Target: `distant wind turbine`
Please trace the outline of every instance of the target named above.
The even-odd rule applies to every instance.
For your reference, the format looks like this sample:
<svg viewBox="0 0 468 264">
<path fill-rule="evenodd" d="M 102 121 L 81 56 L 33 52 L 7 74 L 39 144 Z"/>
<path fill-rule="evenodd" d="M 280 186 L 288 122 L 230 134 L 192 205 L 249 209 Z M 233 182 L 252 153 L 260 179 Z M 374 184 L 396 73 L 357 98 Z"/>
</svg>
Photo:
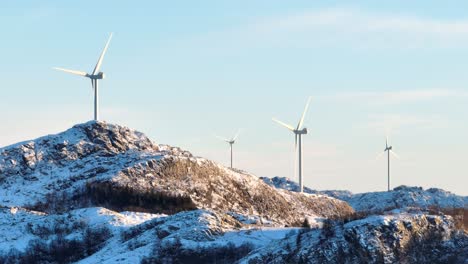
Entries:
<svg viewBox="0 0 468 264">
<path fill-rule="evenodd" d="M 399 156 L 393 151 L 393 147 L 389 145 L 389 141 L 387 136 L 386 141 L 386 146 L 384 150 L 378 157 L 379 157 L 385 153 L 386 151 L 387 153 L 387 158 L 388 168 L 387 166 L 388 177 L 387 182 L 388 186 L 388 191 L 390 191 L 390 154 L 394 155 L 395 157 L 399 159 Z"/>
<path fill-rule="evenodd" d="M 297 126 L 298 127 L 294 127 L 278 120 L 274 118 L 273 117 L 273 121 L 274 121 L 290 130 L 291 131 L 295 134 L 295 158 L 297 154 L 298 156 L 298 174 L 300 189 L 301 194 L 303 191 L 303 178 L 302 173 L 303 175 L 302 164 L 303 163 L 302 156 L 302 135 L 304 135 L 308 133 L 308 132 L 307 128 L 302 128 L 304 121 L 306 113 L 308 109 L 310 103 L 311 97 L 309 97 L 303 113 L 301 118 Z"/>
<path fill-rule="evenodd" d="M 230 139 L 227 139 L 222 137 L 216 136 L 218 138 L 223 141 L 224 141 L 230 145 L 230 167 L 232 170 L 233 166 L 233 146 L 235 143 L 239 135 L 239 131 L 240 132 L 239 130 L 234 137 Z"/>
<path fill-rule="evenodd" d="M 107 50 L 109 44 L 111 40 L 113 34 L 111 33 L 107 42 L 98 60 L 92 73 L 90 74 L 85 72 L 60 68 L 55 67 L 54 69 L 81 76 L 86 77 L 91 79 L 92 89 L 93 87 L 94 93 L 94 120 L 98 120 L 99 113 L 98 110 L 98 80 L 102 79 L 106 78 L 105 77 L 104 73 L 99 71 L 101 67 L 104 56 Z"/>
</svg>

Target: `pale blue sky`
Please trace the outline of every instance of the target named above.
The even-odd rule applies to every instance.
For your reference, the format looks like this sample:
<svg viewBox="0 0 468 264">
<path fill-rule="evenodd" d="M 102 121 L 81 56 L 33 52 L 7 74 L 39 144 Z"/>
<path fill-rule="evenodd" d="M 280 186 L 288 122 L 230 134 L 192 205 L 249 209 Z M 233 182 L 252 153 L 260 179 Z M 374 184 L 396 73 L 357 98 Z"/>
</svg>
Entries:
<svg viewBox="0 0 468 264">
<path fill-rule="evenodd" d="M 392 143 L 402 159 L 393 161 L 393 186 L 402 184 L 444 188 L 459 194 L 468 195 L 467 158 L 468 48 L 468 3 L 461 1 L 357 1 L 269 1 L 3 1 L 0 5 L 0 26 L 2 37 L 0 42 L 1 126 L 0 146 L 61 131 L 92 118 L 92 93 L 89 80 L 52 70 L 54 66 L 87 71 L 92 70 L 110 32 L 115 33 L 102 67 L 107 76 L 100 86 L 102 119 L 140 130 L 157 142 L 179 146 L 200 155 L 228 165 L 228 146 L 217 140 L 212 134 L 228 137 L 242 129 L 235 151 L 235 166 L 260 176 L 293 176 L 293 134 L 271 122 L 272 116 L 296 125 L 308 95 L 313 98 L 305 124 L 311 133 L 304 138 L 305 184 L 317 189 L 348 189 L 355 192 L 386 190 L 386 163 L 384 159 L 375 161 L 375 156 L 384 149 L 386 130 L 390 135 Z"/>
</svg>

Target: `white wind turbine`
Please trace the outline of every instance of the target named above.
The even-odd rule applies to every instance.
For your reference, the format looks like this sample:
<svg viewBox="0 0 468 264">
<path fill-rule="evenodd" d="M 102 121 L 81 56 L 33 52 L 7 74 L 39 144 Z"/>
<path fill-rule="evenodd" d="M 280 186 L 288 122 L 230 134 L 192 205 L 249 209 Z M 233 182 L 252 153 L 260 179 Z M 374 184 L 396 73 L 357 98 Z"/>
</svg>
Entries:
<svg viewBox="0 0 468 264">
<path fill-rule="evenodd" d="M 304 121 L 306 113 L 308 109 L 310 103 L 311 97 L 309 97 L 303 113 L 301 118 L 296 128 L 292 126 L 282 122 L 274 118 L 273 117 L 273 121 L 274 121 L 281 125 L 285 127 L 295 134 L 295 158 L 297 154 L 298 156 L 298 174 L 300 189 L 301 194 L 303 191 L 303 178 L 302 173 L 303 175 L 302 164 L 303 163 L 302 156 L 302 135 L 304 135 L 308 133 L 308 132 L 307 128 L 302 128 Z"/>
<path fill-rule="evenodd" d="M 386 151 L 387 153 L 387 177 L 388 175 L 387 184 L 387 190 L 390 191 L 390 154 L 391 154 L 397 158 L 399 159 L 400 157 L 393 151 L 393 147 L 389 144 L 388 136 L 386 139 L 386 145 L 384 151 L 377 156 L 379 157 L 385 153 Z"/>
<path fill-rule="evenodd" d="M 233 146 L 236 142 L 237 139 L 239 135 L 239 130 L 234 137 L 230 139 L 227 139 L 222 137 L 216 136 L 218 138 L 223 141 L 224 141 L 230 145 L 230 167 L 232 170 L 233 166 Z"/>
<path fill-rule="evenodd" d="M 104 79 L 105 77 L 104 73 L 99 71 L 101 67 L 104 56 L 107 50 L 109 44 L 111 40 L 113 34 L 111 33 L 107 42 L 98 60 L 92 73 L 89 73 L 91 74 L 85 72 L 60 68 L 55 67 L 54 69 L 81 76 L 86 77 L 91 79 L 92 87 L 94 91 L 94 120 L 98 120 L 99 113 L 98 110 L 98 80 Z"/>
</svg>

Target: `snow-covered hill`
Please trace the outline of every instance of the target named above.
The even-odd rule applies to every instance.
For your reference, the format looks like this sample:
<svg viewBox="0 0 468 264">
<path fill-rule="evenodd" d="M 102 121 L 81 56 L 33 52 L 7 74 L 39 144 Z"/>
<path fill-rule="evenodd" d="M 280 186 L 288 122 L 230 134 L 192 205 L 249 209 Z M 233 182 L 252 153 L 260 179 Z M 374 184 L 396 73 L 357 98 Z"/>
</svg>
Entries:
<svg viewBox="0 0 468 264">
<path fill-rule="evenodd" d="M 40 211 L 59 212 L 73 208 L 100 206 L 120 211 L 130 210 L 157 213 L 171 213 L 198 208 L 228 211 L 241 215 L 255 215 L 269 220 L 278 225 L 301 223 L 306 217 L 341 215 L 352 213 L 352 209 L 346 203 L 336 199 L 319 195 L 303 195 L 270 187 L 257 177 L 247 173 L 242 173 L 228 169 L 214 162 L 194 156 L 189 152 L 178 148 L 154 143 L 141 133 L 124 127 L 103 122 L 88 122 L 74 127 L 62 133 L 20 143 L 0 149 L 0 205 L 25 207 Z"/>
<path fill-rule="evenodd" d="M 318 194 L 327 195 L 347 202 L 357 211 L 363 211 L 380 212 L 400 208 L 415 207 L 424 209 L 433 208 L 444 208 L 448 209 L 459 208 L 468 208 L 468 196 L 460 196 L 444 190 L 435 188 L 431 188 L 426 190 L 420 187 L 399 186 L 388 192 L 374 192 L 355 194 L 348 191 L 339 191 L 335 190 L 329 191 L 318 191 L 305 187 L 304 192 L 312 194 Z M 284 177 L 272 177 L 274 178 L 261 177 L 266 183 L 277 188 L 293 191 L 298 191 L 299 187 L 297 183 Z"/>
<path fill-rule="evenodd" d="M 409 210 L 394 210 L 381 216 L 356 213 L 347 202 L 359 197 L 358 201 L 365 209 L 373 206 L 372 199 L 345 191 L 310 192 L 303 194 L 291 191 L 293 184 L 283 180 L 280 189 L 271 186 L 258 177 L 242 171 L 232 170 L 178 148 L 155 143 L 141 133 L 128 128 L 103 122 L 87 122 L 73 127 L 65 132 L 0 148 L 0 263 L 282 263 L 286 260 L 295 263 L 304 260 L 310 263 L 334 263 L 344 259 L 349 263 L 380 263 L 382 254 L 393 261 L 409 255 L 416 262 L 423 260 L 455 259 L 463 254 L 468 238 L 460 226 L 460 220 L 444 215 L 431 215 Z M 437 251 L 427 252 L 423 257 L 410 253 L 426 245 L 437 246 Z M 433 204 L 436 199 L 449 200 L 439 190 L 431 192 L 441 194 L 429 202 Z M 396 199 L 376 193 L 378 202 Z M 422 238 L 436 233 L 430 243 Z"/>
<path fill-rule="evenodd" d="M 435 188 L 425 189 L 418 187 L 399 186 L 388 192 L 375 192 L 356 194 L 346 201 L 356 210 L 361 211 L 382 211 L 396 208 L 415 207 L 426 209 L 433 207 L 438 208 L 468 208 L 468 196 L 460 196 L 444 190 Z"/>
</svg>

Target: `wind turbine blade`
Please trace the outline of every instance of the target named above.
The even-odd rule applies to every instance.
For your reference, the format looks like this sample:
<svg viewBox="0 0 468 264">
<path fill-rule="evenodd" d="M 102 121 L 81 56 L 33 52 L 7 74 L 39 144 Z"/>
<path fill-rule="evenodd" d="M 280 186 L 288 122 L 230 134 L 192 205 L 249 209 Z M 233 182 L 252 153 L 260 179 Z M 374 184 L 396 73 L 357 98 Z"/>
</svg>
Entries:
<svg viewBox="0 0 468 264">
<path fill-rule="evenodd" d="M 299 123 L 297 127 L 297 130 L 301 129 L 302 126 L 307 112 L 311 99 L 311 97 L 309 97 L 305 108 Z"/>
<path fill-rule="evenodd" d="M 223 137 L 222 137 L 215 135 L 215 137 L 221 140 L 227 142 L 231 142 L 229 140 Z"/>
<path fill-rule="evenodd" d="M 62 68 L 54 67 L 53 69 L 69 73 L 76 75 L 82 76 L 85 77 L 88 75 L 86 72 L 79 71 L 66 69 Z"/>
<path fill-rule="evenodd" d="M 385 153 L 385 151 L 380 153 L 376 156 L 375 160 L 376 159 L 377 160 L 382 157 Z"/>
<path fill-rule="evenodd" d="M 281 125 L 292 131 L 293 131 L 295 130 L 293 126 L 286 124 L 274 118 L 272 120 Z"/>
<path fill-rule="evenodd" d="M 298 136 L 299 135 L 295 134 L 295 152 L 297 150 Z"/>
<path fill-rule="evenodd" d="M 96 65 L 93 71 L 93 75 L 95 75 L 99 71 L 105 54 L 107 50 L 109 44 L 112 38 L 113 33 L 111 33 L 107 42 L 105 46 L 103 51 L 102 52 Z"/>
<path fill-rule="evenodd" d="M 392 150 L 390 150 L 390 153 L 395 157 L 398 159 L 401 159 L 399 155 L 398 155 Z"/>
<path fill-rule="evenodd" d="M 386 136 L 386 150 L 388 147 L 388 136 Z"/>
<path fill-rule="evenodd" d="M 236 141 L 240 133 L 240 131 L 239 129 L 233 138 L 232 141 Z"/>
</svg>

